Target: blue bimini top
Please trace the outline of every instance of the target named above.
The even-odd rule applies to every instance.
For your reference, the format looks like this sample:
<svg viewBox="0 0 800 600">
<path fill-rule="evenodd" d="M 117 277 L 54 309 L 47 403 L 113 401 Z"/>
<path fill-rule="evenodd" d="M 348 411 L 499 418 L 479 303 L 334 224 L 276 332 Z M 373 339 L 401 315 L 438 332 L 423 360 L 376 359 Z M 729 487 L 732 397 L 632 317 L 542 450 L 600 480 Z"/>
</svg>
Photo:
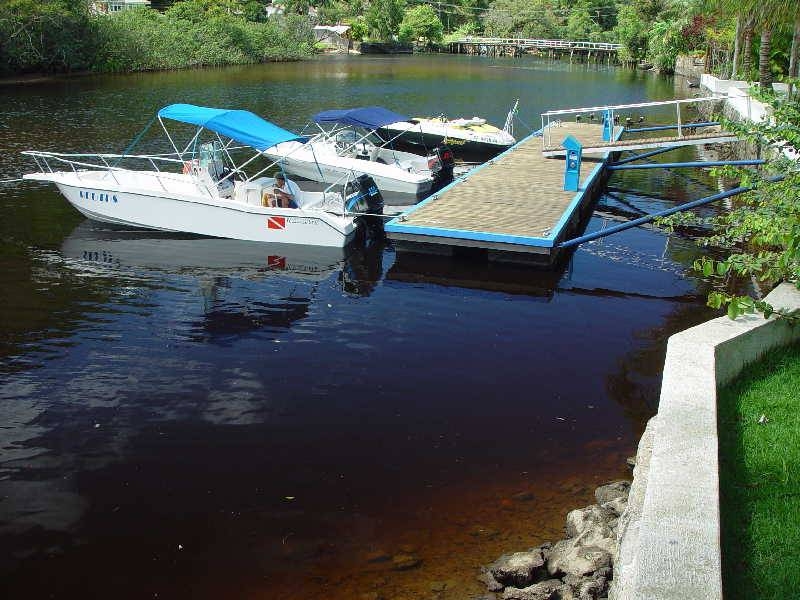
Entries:
<svg viewBox="0 0 800 600">
<path fill-rule="evenodd" d="M 324 111 L 317 114 L 312 119 L 318 123 L 340 123 L 370 129 L 375 129 L 393 123 L 404 121 L 409 121 L 408 117 L 378 106 L 347 109 L 339 109 Z"/>
<path fill-rule="evenodd" d="M 173 104 L 158 110 L 159 117 L 203 127 L 261 151 L 283 142 L 293 140 L 304 139 L 296 134 L 281 128 L 248 111 L 204 107 L 187 104 Z"/>
</svg>

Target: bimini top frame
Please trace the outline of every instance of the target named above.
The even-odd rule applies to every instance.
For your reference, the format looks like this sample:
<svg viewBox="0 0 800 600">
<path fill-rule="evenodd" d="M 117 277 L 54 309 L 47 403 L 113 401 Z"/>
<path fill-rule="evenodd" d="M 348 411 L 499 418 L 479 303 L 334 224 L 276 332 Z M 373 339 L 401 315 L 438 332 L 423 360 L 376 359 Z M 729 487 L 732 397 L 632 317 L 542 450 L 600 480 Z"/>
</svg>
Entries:
<svg viewBox="0 0 800 600">
<path fill-rule="evenodd" d="M 376 132 L 379 128 L 398 122 L 406 122 L 413 123 L 409 117 L 379 106 L 346 109 L 334 109 L 320 112 L 313 116 L 312 120 L 319 130 L 318 136 L 325 138 L 334 138 L 335 135 L 343 130 L 353 127 L 363 130 L 365 133 L 355 140 L 348 140 L 347 145 L 341 149 L 345 153 L 373 136 L 380 141 L 379 147 L 387 147 L 406 132 L 401 132 L 386 141 Z M 333 128 L 327 131 L 321 124 L 333 124 Z"/>
</svg>

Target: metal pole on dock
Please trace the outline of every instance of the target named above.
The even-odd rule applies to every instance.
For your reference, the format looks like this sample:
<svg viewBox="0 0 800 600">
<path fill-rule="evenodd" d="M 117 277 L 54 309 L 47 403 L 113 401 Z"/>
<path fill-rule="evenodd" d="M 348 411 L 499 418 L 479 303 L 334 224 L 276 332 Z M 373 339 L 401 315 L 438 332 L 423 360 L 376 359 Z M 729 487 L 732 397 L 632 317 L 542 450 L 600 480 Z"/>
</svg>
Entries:
<svg viewBox="0 0 800 600">
<path fill-rule="evenodd" d="M 620 224 L 601 231 L 591 233 L 559 243 L 557 248 L 568 248 L 618 232 L 626 230 L 651 221 L 657 218 L 666 216 L 710 203 L 717 200 L 723 199 L 753 190 L 752 186 L 739 187 L 694 201 L 688 202 L 672 208 L 661 211 Z M 785 176 L 776 176 L 765 179 L 766 181 L 775 182 L 783 180 Z"/>
<path fill-rule="evenodd" d="M 658 163 L 636 164 L 619 164 L 609 165 L 605 168 L 610 171 L 665 168 L 698 168 L 724 166 L 740 166 L 761 165 L 767 162 L 763 159 L 752 159 L 750 160 L 712 161 L 695 161 L 675 163 Z"/>
</svg>

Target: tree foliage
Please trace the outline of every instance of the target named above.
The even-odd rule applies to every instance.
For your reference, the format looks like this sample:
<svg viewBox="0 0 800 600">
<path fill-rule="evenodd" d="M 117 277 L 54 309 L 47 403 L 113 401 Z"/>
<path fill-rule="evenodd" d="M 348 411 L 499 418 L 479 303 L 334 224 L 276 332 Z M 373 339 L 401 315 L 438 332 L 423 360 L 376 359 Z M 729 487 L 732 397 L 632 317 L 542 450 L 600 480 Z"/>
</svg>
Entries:
<svg viewBox="0 0 800 600">
<path fill-rule="evenodd" d="M 68 0 L 9 0 L 0 5 L 0 73 L 18 73 L 31 71 L 50 72 L 65 72 L 90 68 L 94 49 L 92 41 L 94 37 L 94 28 L 84 3 Z"/>
<path fill-rule="evenodd" d="M 396 36 L 404 14 L 405 0 L 372 0 L 366 15 L 366 21 L 370 34 L 374 39 L 381 40 L 389 40 Z"/>
<path fill-rule="evenodd" d="M 309 55 L 313 50 L 313 37 L 307 19 L 293 15 L 258 23 L 246 17 L 264 20 L 260 12 L 248 2 L 236 0 L 188 0 L 176 3 L 163 14 L 147 8 L 129 10 L 107 15 L 90 15 L 83 2 L 72 0 L 13 0 L 0 6 L 0 72 L 15 73 L 34 72 L 66 72 L 74 70 L 131 71 L 260 62 L 270 60 L 294 59 Z"/>
<path fill-rule="evenodd" d="M 399 31 L 398 36 L 400 41 L 407 42 L 421 39 L 428 43 L 435 43 L 441 41 L 443 34 L 443 25 L 436 13 L 430 5 L 424 4 L 412 8 L 406 9 L 402 21 L 399 26 Z"/>
<path fill-rule="evenodd" d="M 752 123 L 733 122 L 723 119 L 723 127 L 766 148 L 772 157 L 761 171 L 720 169 L 718 174 L 727 178 L 736 177 L 742 187 L 753 188 L 748 192 L 736 197 L 732 209 L 713 217 L 702 219 L 688 215 L 663 221 L 669 226 L 681 223 L 705 224 L 714 232 L 702 242 L 725 254 L 724 258 L 705 257 L 695 263 L 694 268 L 713 281 L 716 289 L 709 295 L 708 304 L 715 308 L 726 307 L 731 317 L 758 310 L 768 316 L 773 310 L 756 295 L 736 293 L 739 283 L 752 280 L 768 286 L 781 281 L 788 281 L 800 286 L 800 157 L 800 103 L 794 100 L 761 95 L 761 99 L 772 106 L 774 119 L 770 122 Z"/>
</svg>

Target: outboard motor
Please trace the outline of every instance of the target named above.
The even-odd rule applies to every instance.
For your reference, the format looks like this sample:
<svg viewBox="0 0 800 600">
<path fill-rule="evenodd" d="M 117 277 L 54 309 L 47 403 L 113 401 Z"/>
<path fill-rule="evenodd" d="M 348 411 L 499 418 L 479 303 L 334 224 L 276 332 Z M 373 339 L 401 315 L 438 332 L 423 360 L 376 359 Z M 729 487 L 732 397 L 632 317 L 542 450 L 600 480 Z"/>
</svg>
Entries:
<svg viewBox="0 0 800 600">
<path fill-rule="evenodd" d="M 382 214 L 384 205 L 382 196 L 372 177 L 366 174 L 365 173 L 353 180 L 349 181 L 345 187 L 345 208 L 348 212 L 378 214 Z"/>
<path fill-rule="evenodd" d="M 364 224 L 364 228 L 359 228 L 363 233 L 364 239 L 380 237 L 383 233 L 383 217 L 371 215 L 382 215 L 384 204 L 380 191 L 372 178 L 368 174 L 363 174 L 347 183 L 344 190 L 346 211 L 354 213 L 369 213 L 358 217 Z"/>
<path fill-rule="evenodd" d="M 453 172 L 455 164 L 455 160 L 453 152 L 448 145 L 441 144 L 433 149 L 431 153 L 427 156 L 428 162 L 428 166 L 434 176 L 438 182 L 450 182 L 453 178 Z"/>
</svg>

